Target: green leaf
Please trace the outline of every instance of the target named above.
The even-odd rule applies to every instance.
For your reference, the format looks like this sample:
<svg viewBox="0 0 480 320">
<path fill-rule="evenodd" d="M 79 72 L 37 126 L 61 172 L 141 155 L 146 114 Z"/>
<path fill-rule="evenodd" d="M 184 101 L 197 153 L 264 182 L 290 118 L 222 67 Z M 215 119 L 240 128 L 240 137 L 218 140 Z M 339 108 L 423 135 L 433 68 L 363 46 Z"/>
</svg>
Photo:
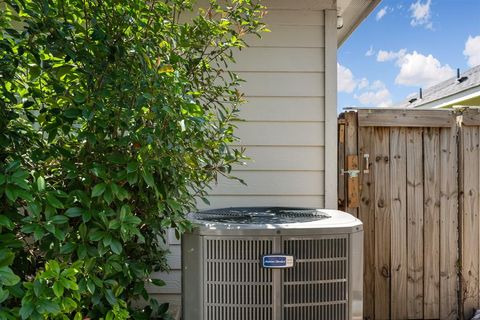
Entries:
<svg viewBox="0 0 480 320">
<path fill-rule="evenodd" d="M 37 179 L 37 187 L 38 191 L 42 192 L 43 191 L 45 190 L 45 179 L 41 176 L 40 175 Z"/>
<path fill-rule="evenodd" d="M 81 239 L 85 239 L 87 234 L 87 225 L 86 227 L 85 223 L 81 223 L 83 224 L 80 224 L 79 228 L 78 228 Z"/>
<path fill-rule="evenodd" d="M 14 228 L 14 224 L 13 223 L 7 216 L 0 214 L 0 226 L 2 226 L 10 230 L 12 230 Z"/>
<path fill-rule="evenodd" d="M 115 219 L 116 220 L 111 220 L 109 223 L 109 224 L 108 228 L 114 230 L 119 229 L 121 224 L 120 225 L 120 221 L 119 221 Z"/>
<path fill-rule="evenodd" d="M 2 266 L 4 267 L 0 267 L 0 283 L 1 283 L 6 286 L 13 286 L 20 282 L 20 277 L 19 277 L 7 266 Z"/>
<path fill-rule="evenodd" d="M 155 188 L 155 184 L 153 176 L 150 172 L 146 171 L 144 171 L 142 175 L 142 176 L 144 180 L 147 184 L 148 185 L 153 188 L 154 186 Z"/>
<path fill-rule="evenodd" d="M 55 295 L 55 296 L 60 297 L 62 297 L 64 292 L 64 289 L 61 283 L 57 281 L 57 282 L 54 283 L 53 288 L 52 288 Z"/>
<path fill-rule="evenodd" d="M 164 286 L 166 285 L 165 281 L 164 281 L 160 279 L 151 279 L 151 281 L 154 285 L 159 286 Z"/>
<path fill-rule="evenodd" d="M 0 286 L 0 304 L 6 300 L 9 296 L 9 291 L 7 290 L 3 290 Z"/>
<path fill-rule="evenodd" d="M 122 251 L 122 245 L 118 240 L 114 239 L 111 243 L 110 246 L 111 250 L 116 254 L 120 254 Z"/>
<path fill-rule="evenodd" d="M 74 102 L 76 102 L 78 104 L 83 104 L 86 100 L 86 98 L 84 94 L 82 93 L 77 93 L 73 98 Z"/>
<path fill-rule="evenodd" d="M 15 258 L 15 254 L 12 252 L 6 249 L 2 249 L 1 251 L 0 249 L 0 267 L 8 266 L 12 264 Z"/>
<path fill-rule="evenodd" d="M 164 303 L 162 304 L 158 307 L 157 312 L 159 315 L 163 315 L 164 314 L 168 311 L 169 307 L 169 303 Z"/>
<path fill-rule="evenodd" d="M 60 266 L 58 262 L 54 260 L 50 260 L 46 265 L 46 270 L 48 271 L 52 271 L 55 275 L 59 275 L 60 273 Z"/>
<path fill-rule="evenodd" d="M 48 313 L 53 314 L 55 315 L 61 311 L 59 304 L 49 300 L 43 299 L 38 302 L 37 309 L 40 313 Z"/>
<path fill-rule="evenodd" d="M 127 190 L 123 189 L 124 188 L 119 188 L 116 194 L 118 199 L 121 201 L 126 200 L 124 199 L 129 199 L 130 197 L 130 195 Z"/>
<path fill-rule="evenodd" d="M 5 189 L 5 193 L 7 197 L 11 202 L 15 202 L 18 196 L 17 192 L 17 188 L 14 187 L 10 185 L 6 185 L 8 186 Z"/>
<path fill-rule="evenodd" d="M 95 185 L 93 189 L 92 190 L 92 197 L 98 197 L 104 193 L 106 188 L 106 184 L 105 183 L 102 183 Z"/>
<path fill-rule="evenodd" d="M 86 245 L 82 244 L 77 247 L 77 254 L 79 259 L 85 259 L 87 256 L 87 249 Z"/>
<path fill-rule="evenodd" d="M 15 179 L 22 179 L 22 180 L 26 179 L 29 175 L 30 174 L 26 171 L 21 169 L 14 172 L 11 177 Z"/>
<path fill-rule="evenodd" d="M 54 208 L 59 209 L 63 209 L 64 206 L 63 205 L 56 197 L 56 196 L 51 193 L 48 193 L 46 196 L 47 203 Z"/>
<path fill-rule="evenodd" d="M 106 233 L 105 236 L 102 241 L 104 246 L 109 246 L 112 242 L 113 238 L 112 240 L 112 235 L 108 233 Z"/>
<path fill-rule="evenodd" d="M 59 224 L 63 224 L 68 223 L 69 219 L 68 217 L 61 215 L 55 215 L 49 220 L 53 223 L 59 225 Z"/>
<path fill-rule="evenodd" d="M 18 197 L 24 200 L 31 201 L 33 201 L 33 196 L 30 192 L 23 190 L 17 190 L 17 193 Z"/>
<path fill-rule="evenodd" d="M 86 223 L 90 221 L 92 216 L 92 212 L 89 210 L 85 210 L 82 215 L 82 220 L 85 224 Z"/>
<path fill-rule="evenodd" d="M 13 183 L 21 188 L 21 189 L 28 190 L 30 189 L 30 186 L 26 180 L 22 178 L 13 178 L 12 176 L 12 183 Z"/>
<path fill-rule="evenodd" d="M 134 173 L 128 173 L 127 176 L 127 180 L 130 185 L 132 185 L 136 184 L 138 180 L 138 176 L 136 172 L 132 172 Z"/>
<path fill-rule="evenodd" d="M 19 311 L 19 314 L 23 320 L 28 319 L 29 319 L 32 314 L 34 310 L 34 306 L 33 302 L 28 302 L 24 303 L 22 300 L 22 305 Z"/>
<path fill-rule="evenodd" d="M 36 297 L 40 297 L 43 291 L 44 291 L 44 287 L 43 287 L 41 282 L 38 279 L 33 282 L 33 287 L 34 293 Z M 43 275 L 45 275 L 44 273 Z"/>
<path fill-rule="evenodd" d="M 83 315 L 79 312 L 78 311 L 75 315 L 74 319 L 72 320 L 83 320 Z"/>
<path fill-rule="evenodd" d="M 72 298 L 68 297 L 67 297 L 62 300 L 62 305 L 65 310 L 65 311 L 70 312 L 76 309 L 77 308 L 77 304 Z"/>
<path fill-rule="evenodd" d="M 66 210 L 65 215 L 71 218 L 76 217 L 82 216 L 84 209 L 76 207 L 73 207 Z"/>
<path fill-rule="evenodd" d="M 73 290 L 74 291 L 78 290 L 78 285 L 74 281 L 66 279 L 67 278 L 60 278 L 59 280 L 63 287 L 67 289 Z"/>
<path fill-rule="evenodd" d="M 115 305 L 117 301 L 111 289 L 107 289 L 106 291 L 105 289 L 105 296 L 110 305 Z"/>
<path fill-rule="evenodd" d="M 19 162 L 21 161 L 16 160 L 11 162 L 7 165 L 7 166 L 5 170 L 7 172 L 11 172 L 19 168 L 21 163 Z"/>
<path fill-rule="evenodd" d="M 91 229 L 89 233 L 89 239 L 92 241 L 97 241 L 101 240 L 105 236 L 105 232 L 101 230 L 97 229 L 93 228 L 95 229 Z"/>
<path fill-rule="evenodd" d="M 70 72 L 74 67 L 75 66 L 69 65 L 62 65 L 57 67 L 56 67 L 52 69 L 53 73 L 55 74 L 57 78 L 60 78 Z"/>
<path fill-rule="evenodd" d="M 0 186 L 4 184 L 6 180 L 6 179 L 5 175 L 0 174 Z"/>
<path fill-rule="evenodd" d="M 39 225 L 36 225 L 33 232 L 34 233 L 34 237 L 36 241 L 37 241 L 41 240 L 44 236 L 46 232 L 46 230 Z"/>
<path fill-rule="evenodd" d="M 64 241 L 66 237 L 66 233 L 64 228 L 56 228 L 55 232 L 54 233 L 55 238 L 61 241 Z"/>
<path fill-rule="evenodd" d="M 107 204 L 109 205 L 111 204 L 113 200 L 113 196 L 112 189 L 111 190 L 110 186 L 107 186 L 103 195 L 103 197 Z"/>
<path fill-rule="evenodd" d="M 130 206 L 126 205 L 123 205 L 120 210 L 120 220 L 123 221 L 124 221 L 125 217 L 126 217 L 131 213 L 131 209 Z"/>
<path fill-rule="evenodd" d="M 64 111 L 64 116 L 67 118 L 71 119 L 75 119 L 81 116 L 82 112 L 80 109 L 74 108 L 69 108 Z"/>
<path fill-rule="evenodd" d="M 119 153 L 115 153 L 108 156 L 107 159 L 111 162 L 115 164 L 125 164 L 128 160 L 128 156 Z"/>
<path fill-rule="evenodd" d="M 128 162 L 127 169 L 127 173 L 132 173 L 137 172 L 138 168 L 138 164 L 134 162 L 130 162 L 129 164 Z"/>
<path fill-rule="evenodd" d="M 53 234 L 55 233 L 55 229 L 56 229 L 55 225 L 53 223 L 47 222 L 49 223 L 44 224 L 44 228 L 49 232 Z"/>
<path fill-rule="evenodd" d="M 41 213 L 42 209 L 42 208 L 39 204 L 35 203 L 31 203 L 27 206 L 27 210 L 34 216 L 38 216 Z"/>
<path fill-rule="evenodd" d="M 86 283 L 87 290 L 91 293 L 89 294 L 94 294 L 95 292 L 96 287 L 95 284 L 92 279 L 88 279 Z"/>
<path fill-rule="evenodd" d="M 60 252 L 62 254 L 69 254 L 73 252 L 75 250 L 76 246 L 74 243 L 66 243 L 61 247 Z"/>
</svg>

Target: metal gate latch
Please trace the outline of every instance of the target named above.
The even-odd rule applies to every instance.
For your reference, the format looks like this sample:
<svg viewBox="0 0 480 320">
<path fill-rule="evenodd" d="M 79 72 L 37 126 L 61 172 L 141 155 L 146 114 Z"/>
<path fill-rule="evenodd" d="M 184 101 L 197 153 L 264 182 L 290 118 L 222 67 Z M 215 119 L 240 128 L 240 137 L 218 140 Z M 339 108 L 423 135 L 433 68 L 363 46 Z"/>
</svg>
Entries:
<svg viewBox="0 0 480 320">
<path fill-rule="evenodd" d="M 352 169 L 348 170 L 341 169 L 341 175 L 348 174 L 346 175 L 350 175 L 348 176 L 353 178 L 356 177 L 357 177 L 360 172 L 360 170 L 356 170 Z"/>
</svg>

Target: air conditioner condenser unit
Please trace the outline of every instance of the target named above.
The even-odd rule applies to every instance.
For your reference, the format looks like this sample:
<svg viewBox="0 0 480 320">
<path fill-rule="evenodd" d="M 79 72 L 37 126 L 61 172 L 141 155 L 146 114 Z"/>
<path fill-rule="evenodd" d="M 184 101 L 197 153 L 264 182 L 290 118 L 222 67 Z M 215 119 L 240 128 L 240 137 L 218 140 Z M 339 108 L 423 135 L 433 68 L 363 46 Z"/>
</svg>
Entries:
<svg viewBox="0 0 480 320">
<path fill-rule="evenodd" d="M 189 218 L 195 225 L 194 231 L 184 234 L 182 241 L 182 298 L 183 320 L 329 320 L 362 319 L 363 289 L 363 232 L 362 223 L 354 217 L 341 211 L 320 209 L 267 207 L 251 208 L 218 209 L 189 214 Z"/>
</svg>

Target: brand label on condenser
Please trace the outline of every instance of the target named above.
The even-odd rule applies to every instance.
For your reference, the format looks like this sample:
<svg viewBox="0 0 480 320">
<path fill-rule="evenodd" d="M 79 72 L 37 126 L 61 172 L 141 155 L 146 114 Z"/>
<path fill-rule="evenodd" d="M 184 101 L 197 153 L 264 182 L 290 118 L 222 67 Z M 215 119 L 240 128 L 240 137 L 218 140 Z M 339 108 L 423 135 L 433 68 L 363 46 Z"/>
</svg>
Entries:
<svg viewBox="0 0 480 320">
<path fill-rule="evenodd" d="M 294 263 L 294 257 L 290 255 L 266 255 L 262 257 L 262 267 L 267 268 L 288 268 L 293 267 Z"/>
</svg>

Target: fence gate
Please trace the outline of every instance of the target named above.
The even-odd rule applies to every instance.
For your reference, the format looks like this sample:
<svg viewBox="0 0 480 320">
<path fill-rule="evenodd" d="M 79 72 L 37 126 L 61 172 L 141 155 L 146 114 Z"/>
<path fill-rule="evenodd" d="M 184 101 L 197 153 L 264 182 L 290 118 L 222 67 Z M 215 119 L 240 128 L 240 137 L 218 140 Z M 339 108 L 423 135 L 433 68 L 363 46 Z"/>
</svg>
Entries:
<svg viewBox="0 0 480 320">
<path fill-rule="evenodd" d="M 355 215 L 363 221 L 365 233 L 364 319 L 454 319 L 471 316 L 474 307 L 480 307 L 479 277 L 480 265 L 480 138 L 479 134 L 480 114 L 477 110 L 456 111 L 442 110 L 402 110 L 371 109 L 346 112 L 339 120 L 339 208 Z"/>
</svg>

